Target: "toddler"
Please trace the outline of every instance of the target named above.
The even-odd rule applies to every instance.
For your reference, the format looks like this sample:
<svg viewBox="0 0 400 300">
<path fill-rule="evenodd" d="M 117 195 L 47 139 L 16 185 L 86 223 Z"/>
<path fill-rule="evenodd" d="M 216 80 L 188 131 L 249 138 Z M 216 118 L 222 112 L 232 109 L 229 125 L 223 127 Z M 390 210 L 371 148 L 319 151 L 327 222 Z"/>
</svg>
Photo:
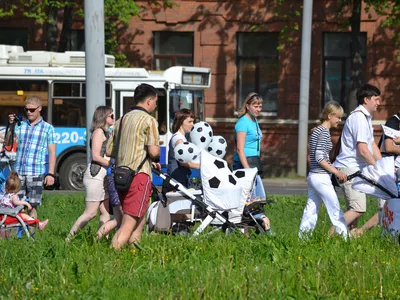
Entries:
<svg viewBox="0 0 400 300">
<path fill-rule="evenodd" d="M 20 205 L 26 206 L 28 210 L 32 210 L 32 206 L 26 201 L 20 200 L 17 194 L 20 191 L 21 183 L 17 173 L 13 170 L 9 175 L 6 181 L 5 188 L 5 194 L 0 195 L 0 207 L 10 208 L 14 208 Z M 38 224 L 38 229 L 43 230 L 48 223 L 48 219 L 42 222 L 38 219 L 35 219 L 24 213 L 19 213 L 18 216 L 24 221 L 31 221 L 31 223 Z"/>
</svg>

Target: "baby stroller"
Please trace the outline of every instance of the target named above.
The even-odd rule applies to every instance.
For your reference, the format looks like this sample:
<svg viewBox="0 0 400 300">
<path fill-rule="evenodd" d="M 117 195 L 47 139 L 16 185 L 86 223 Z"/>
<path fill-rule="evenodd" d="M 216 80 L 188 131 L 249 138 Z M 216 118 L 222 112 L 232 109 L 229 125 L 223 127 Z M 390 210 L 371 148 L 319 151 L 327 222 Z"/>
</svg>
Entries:
<svg viewBox="0 0 400 300">
<path fill-rule="evenodd" d="M 29 221 L 23 221 L 18 214 L 25 208 L 21 205 L 14 208 L 6 208 L 0 207 L 0 238 L 7 238 L 16 236 L 21 239 L 23 233 L 25 233 L 28 239 L 33 240 L 33 235 L 30 230 L 34 230 L 36 221 L 35 220 Z"/>
<path fill-rule="evenodd" d="M 256 215 L 264 211 L 264 206 L 273 201 L 260 200 L 249 203 L 250 197 L 254 189 L 257 172 L 257 168 L 238 170 L 232 173 L 228 167 L 226 161 L 215 157 L 205 151 L 201 151 L 201 178 L 203 190 L 189 190 L 166 174 L 154 170 L 155 173 L 173 186 L 177 192 L 166 193 L 167 199 L 159 201 L 153 202 L 149 209 L 147 219 L 147 225 L 148 231 L 159 231 L 163 232 L 176 229 L 179 231 L 182 227 L 185 229 L 189 228 L 195 224 L 200 223 L 193 235 L 196 236 L 203 232 L 210 224 L 213 225 L 215 230 L 222 230 L 227 232 L 237 228 L 244 232 L 251 228 L 263 234 L 265 231 L 261 224 L 261 221 L 255 218 Z M 176 214 L 183 215 L 190 215 L 190 217 L 176 222 L 172 225 L 171 216 Z"/>
<path fill-rule="evenodd" d="M 387 156 L 377 161 L 375 165 L 366 167 L 352 175 L 357 177 L 352 186 L 356 190 L 371 195 L 380 199 L 379 203 L 382 203 L 378 209 L 380 224 L 383 230 L 383 234 L 391 235 L 400 242 L 400 200 L 399 191 L 396 182 L 396 177 L 393 171 L 395 169 L 393 156 Z"/>
</svg>

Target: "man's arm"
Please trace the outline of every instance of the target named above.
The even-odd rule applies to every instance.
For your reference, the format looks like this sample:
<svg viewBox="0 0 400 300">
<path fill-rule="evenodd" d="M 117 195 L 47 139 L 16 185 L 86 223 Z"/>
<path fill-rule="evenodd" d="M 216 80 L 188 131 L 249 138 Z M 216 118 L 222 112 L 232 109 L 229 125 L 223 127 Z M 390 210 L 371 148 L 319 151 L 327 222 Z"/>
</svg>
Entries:
<svg viewBox="0 0 400 300">
<path fill-rule="evenodd" d="M 378 160 L 382 158 L 382 156 L 380 150 L 375 142 L 376 141 L 373 141 L 372 146 L 373 151 L 373 155 L 376 161 L 377 160 Z"/>
<path fill-rule="evenodd" d="M 50 144 L 48 145 L 49 159 L 49 169 L 48 173 L 54 175 L 55 173 L 56 154 L 56 144 Z M 44 182 L 45 185 L 52 186 L 54 183 L 54 177 L 50 176 L 46 176 L 48 177 L 45 177 Z"/>
<path fill-rule="evenodd" d="M 357 150 L 366 162 L 370 165 L 374 165 L 376 161 L 375 157 L 374 156 L 369 150 L 367 144 L 363 142 L 358 142 L 357 145 Z M 377 149 L 376 145 L 375 146 Z"/>
</svg>

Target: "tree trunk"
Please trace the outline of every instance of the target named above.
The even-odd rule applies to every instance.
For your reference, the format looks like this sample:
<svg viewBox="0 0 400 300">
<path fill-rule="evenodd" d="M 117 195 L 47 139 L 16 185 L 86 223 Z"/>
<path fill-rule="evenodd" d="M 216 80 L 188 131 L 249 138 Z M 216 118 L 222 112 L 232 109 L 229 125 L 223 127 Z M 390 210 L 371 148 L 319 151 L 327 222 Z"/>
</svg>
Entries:
<svg viewBox="0 0 400 300">
<path fill-rule="evenodd" d="M 58 30 L 57 26 L 58 8 L 57 8 L 53 6 L 49 6 L 48 11 L 48 16 L 47 31 L 46 35 L 47 39 L 46 48 L 47 51 L 57 51 L 57 40 Z"/>
<path fill-rule="evenodd" d="M 70 51 L 72 46 L 71 36 L 72 32 L 72 27 L 74 15 L 73 2 L 75 1 L 68 0 L 69 4 L 67 4 L 64 8 L 64 14 L 63 27 L 61 33 L 59 46 L 58 51 L 61 52 Z"/>
<path fill-rule="evenodd" d="M 348 95 L 347 108 L 347 113 L 355 109 L 357 105 L 356 92 L 359 87 L 361 87 L 363 78 L 363 63 L 361 53 L 360 27 L 361 17 L 361 4 L 362 0 L 353 0 L 353 4 L 352 15 L 350 19 L 351 30 L 351 85 L 350 90 Z"/>
</svg>

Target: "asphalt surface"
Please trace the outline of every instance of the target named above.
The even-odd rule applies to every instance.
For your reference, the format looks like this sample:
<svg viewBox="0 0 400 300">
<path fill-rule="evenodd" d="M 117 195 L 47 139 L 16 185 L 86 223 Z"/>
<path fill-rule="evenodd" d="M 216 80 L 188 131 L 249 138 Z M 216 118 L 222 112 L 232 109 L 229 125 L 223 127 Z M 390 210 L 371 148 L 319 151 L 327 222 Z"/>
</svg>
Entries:
<svg viewBox="0 0 400 300">
<path fill-rule="evenodd" d="M 307 183 L 306 179 L 295 179 L 277 178 L 272 179 L 263 179 L 264 188 L 267 194 L 276 195 L 286 195 L 288 196 L 293 195 L 302 196 L 307 195 Z"/>
<path fill-rule="evenodd" d="M 286 196 L 295 195 L 302 196 L 307 195 L 307 184 L 306 179 L 296 179 L 276 178 L 270 179 L 266 178 L 268 179 L 263 179 L 264 188 L 267 194 L 274 195 L 288 195 Z M 44 191 L 47 193 L 81 193 L 83 192 L 78 192 L 63 190 L 59 190 L 57 191 Z"/>
</svg>

